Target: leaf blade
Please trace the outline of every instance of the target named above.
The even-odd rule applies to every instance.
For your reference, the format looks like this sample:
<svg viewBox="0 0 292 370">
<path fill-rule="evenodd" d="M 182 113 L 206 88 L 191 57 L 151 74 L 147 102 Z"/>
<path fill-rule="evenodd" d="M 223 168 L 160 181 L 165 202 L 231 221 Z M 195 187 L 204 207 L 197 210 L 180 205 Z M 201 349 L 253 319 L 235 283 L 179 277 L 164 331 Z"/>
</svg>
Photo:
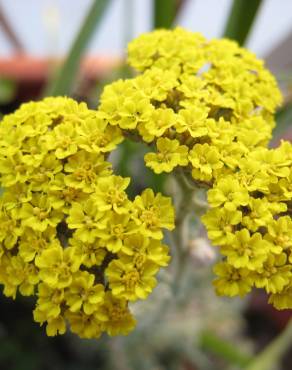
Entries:
<svg viewBox="0 0 292 370">
<path fill-rule="evenodd" d="M 254 0 L 250 1 L 242 0 L 233 0 L 233 2 L 224 33 L 224 37 L 232 39 L 236 41 L 243 46 L 247 38 L 254 22 L 258 13 L 262 0 Z"/>
<path fill-rule="evenodd" d="M 70 95 L 79 67 L 81 58 L 94 32 L 100 24 L 104 14 L 111 0 L 94 0 L 74 41 L 67 57 L 63 64 L 56 74 L 55 78 L 48 84 L 43 95 L 47 96 Z"/>
</svg>

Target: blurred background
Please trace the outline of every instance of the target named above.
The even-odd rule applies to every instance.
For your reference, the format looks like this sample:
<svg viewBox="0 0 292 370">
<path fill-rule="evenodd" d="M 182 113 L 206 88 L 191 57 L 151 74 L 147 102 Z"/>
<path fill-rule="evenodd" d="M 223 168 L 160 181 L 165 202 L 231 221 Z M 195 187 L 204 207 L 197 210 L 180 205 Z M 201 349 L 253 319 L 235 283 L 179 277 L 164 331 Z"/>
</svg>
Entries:
<svg viewBox="0 0 292 370">
<path fill-rule="evenodd" d="M 291 139 L 292 109 L 292 2 L 287 0 L 66 0 L 0 0 L 0 117 L 17 109 L 22 102 L 39 99 L 48 95 L 69 95 L 96 108 L 104 85 L 116 79 L 130 77 L 132 72 L 124 63 L 127 42 L 140 34 L 160 27 L 171 28 L 177 25 L 202 34 L 208 38 L 225 36 L 236 40 L 265 60 L 268 67 L 276 76 L 284 95 L 284 103 L 277 113 L 277 124 L 272 145 L 276 145 L 281 138 Z M 174 293 L 169 286 L 171 268 L 161 273 L 159 285 L 148 300 L 137 304 L 132 308 L 138 320 L 138 328 L 126 338 L 113 338 L 103 337 L 97 341 L 81 340 L 69 334 L 62 337 L 47 338 L 45 330 L 32 321 L 33 300 L 19 298 L 14 302 L 1 296 L 0 305 L 0 370 L 91 370 L 95 369 L 126 370 L 229 370 L 236 369 L 259 370 L 279 369 L 290 370 L 292 361 L 292 332 L 285 329 L 292 313 L 288 310 L 279 312 L 267 305 L 267 297 L 260 293 L 252 294 L 244 300 L 215 297 L 212 287 L 212 265 L 216 257 L 215 252 L 204 240 L 197 240 L 190 248 L 190 255 L 179 290 Z M 144 149 L 125 140 L 113 158 L 116 171 L 121 175 L 133 177 L 131 192 L 135 194 L 148 185 L 157 191 L 168 192 L 170 185 L 163 176 L 156 176 L 143 165 Z"/>
</svg>

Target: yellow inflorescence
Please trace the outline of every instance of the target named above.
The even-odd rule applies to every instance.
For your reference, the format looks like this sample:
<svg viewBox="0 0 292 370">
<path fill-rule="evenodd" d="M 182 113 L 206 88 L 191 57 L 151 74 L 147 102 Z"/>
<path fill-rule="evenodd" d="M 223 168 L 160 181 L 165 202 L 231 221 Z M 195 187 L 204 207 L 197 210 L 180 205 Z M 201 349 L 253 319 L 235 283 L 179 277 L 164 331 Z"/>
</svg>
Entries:
<svg viewBox="0 0 292 370">
<path fill-rule="evenodd" d="M 277 309 L 292 308 L 292 299 L 291 295 L 292 283 L 292 229 L 291 210 L 292 188 L 292 144 L 284 141 L 278 149 L 259 148 L 251 152 L 240 161 L 237 171 L 231 176 L 220 178 L 208 193 L 208 200 L 211 208 L 202 218 L 207 229 L 210 240 L 219 247 L 224 259 L 215 266 L 214 270 L 218 277 L 214 282 L 215 287 L 218 294 L 232 296 L 238 295 L 243 296 L 250 291 L 252 287 L 264 288 L 270 296 L 269 300 Z"/>
<path fill-rule="evenodd" d="M 178 28 L 172 31 L 160 30 L 140 36 L 129 44 L 129 64 L 141 73 L 131 79 L 116 82 L 106 87 L 101 98 L 100 110 L 106 114 L 112 127 L 120 127 L 126 136 L 140 138 L 154 147 L 155 151 L 145 155 L 145 164 L 157 173 L 171 172 L 178 167 L 194 186 L 208 188 L 208 198 L 210 209 L 202 218 L 211 241 L 220 248 L 223 259 L 215 267 L 215 272 L 218 276 L 214 284 L 219 295 L 245 295 L 253 287 L 264 288 L 270 295 L 270 302 L 277 308 L 292 308 L 292 222 L 291 218 L 292 182 L 292 145 L 284 142 L 278 149 L 268 150 L 267 146 L 274 126 L 274 113 L 281 100 L 281 95 L 274 78 L 259 60 L 251 53 L 229 40 L 206 40 L 203 36 Z"/>
<path fill-rule="evenodd" d="M 281 101 L 281 96 L 274 78 L 265 68 L 262 61 L 258 60 L 251 52 L 239 47 L 236 43 L 229 40 L 207 40 L 201 35 L 178 28 L 172 31 L 160 30 L 140 36 L 129 44 L 128 63 L 142 73 L 131 79 L 117 81 L 105 88 L 101 98 L 100 110 L 107 116 L 112 127 L 120 127 L 127 136 L 139 137 L 145 142 L 153 145 L 156 151 L 145 155 L 145 164 L 157 173 L 170 172 L 177 167 L 183 167 L 197 183 L 204 182 L 210 186 L 219 176 L 232 174 L 240 161 L 252 148 L 265 146 L 270 138 L 274 122 L 273 114 Z"/>
<path fill-rule="evenodd" d="M 129 44 L 129 64 L 141 73 L 135 77 L 115 82 L 105 87 L 98 110 L 91 110 L 69 98 L 48 98 L 40 102 L 23 104 L 16 112 L 3 118 L 0 127 L 0 181 L 4 191 L 0 201 L 0 279 L 6 296 L 15 298 L 18 291 L 23 296 L 37 295 L 34 320 L 46 326 L 47 335 L 64 334 L 67 326 L 82 338 L 98 338 L 103 331 L 111 335 L 126 334 L 134 328 L 135 322 L 128 303 L 148 297 L 156 284 L 156 273 L 169 262 L 168 247 L 162 243 L 162 229 L 174 229 L 174 213 L 170 199 L 147 189 L 130 201 L 126 193 L 130 180 L 113 174 L 112 165 L 105 159 L 125 137 L 146 142 L 155 150 L 145 155 L 145 162 L 155 173 L 180 171 L 190 186 L 207 188 L 210 208 L 202 218 L 211 241 L 218 246 L 223 257 L 214 270 L 218 276 L 214 283 L 218 295 L 243 296 L 253 287 L 264 288 L 270 295 L 270 302 L 279 309 L 292 308 L 292 225 L 291 214 L 292 192 L 292 144 L 283 141 L 278 149 L 267 149 L 274 123 L 274 113 L 282 98 L 274 78 L 254 55 L 230 40 L 207 40 L 202 36 L 178 28 L 172 31 L 159 30 L 139 37 Z"/>
<path fill-rule="evenodd" d="M 135 321 L 128 307 L 128 302 L 146 298 L 156 284 L 155 276 L 161 266 L 166 266 L 169 260 L 168 249 L 162 242 L 162 228 L 174 229 L 174 215 L 170 200 L 148 189 L 131 201 L 125 192 L 130 179 L 114 175 L 110 164 L 105 158 L 123 139 L 120 128 L 110 126 L 103 113 L 88 109 L 85 103 L 78 104 L 70 98 L 46 98 L 42 102 L 24 104 L 13 114 L 6 116 L 0 124 L 0 180 L 4 191 L 0 203 L 0 268 L 0 281 L 4 286 L 4 295 L 15 298 L 18 291 L 23 296 L 37 295 L 34 319 L 41 324 L 46 323 L 47 335 L 65 334 L 67 321 L 72 331 L 83 338 L 97 338 L 104 331 L 111 335 L 126 334 L 134 328 Z"/>
</svg>

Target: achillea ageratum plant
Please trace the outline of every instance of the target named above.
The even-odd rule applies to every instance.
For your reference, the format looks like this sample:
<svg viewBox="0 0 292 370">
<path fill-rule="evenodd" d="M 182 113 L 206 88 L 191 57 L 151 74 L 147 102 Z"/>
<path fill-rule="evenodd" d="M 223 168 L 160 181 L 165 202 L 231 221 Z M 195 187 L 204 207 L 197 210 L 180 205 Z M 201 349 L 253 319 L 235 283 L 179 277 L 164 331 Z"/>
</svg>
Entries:
<svg viewBox="0 0 292 370">
<path fill-rule="evenodd" d="M 64 334 L 68 323 L 71 331 L 83 338 L 98 338 L 103 331 L 110 335 L 127 334 L 136 326 L 128 304 L 148 296 L 156 285 L 156 275 L 160 268 L 167 266 L 170 259 L 167 246 L 163 244 L 163 229 L 173 230 L 179 257 L 188 253 L 185 241 L 189 236 L 185 231 L 190 211 L 202 213 L 202 205 L 197 196 L 197 192 L 206 191 L 209 206 L 202 219 L 212 243 L 218 247 L 222 257 L 214 269 L 217 276 L 214 285 L 218 295 L 243 296 L 254 287 L 263 288 L 270 294 L 270 302 L 277 308 L 292 308 L 292 232 L 291 209 L 292 181 L 292 145 L 283 141 L 278 149 L 267 149 L 274 124 L 275 109 L 281 102 L 281 96 L 274 78 L 253 54 L 229 40 L 207 40 L 202 36 L 178 28 L 173 31 L 159 30 L 141 36 L 129 44 L 129 64 L 141 73 L 130 79 L 117 81 L 105 87 L 98 110 L 89 110 L 84 103 L 79 104 L 68 98 L 48 98 L 40 102 L 24 104 L 14 113 L 3 118 L 0 128 L 0 179 L 4 192 L 1 199 L 0 228 L 1 247 L 0 278 L 6 296 L 16 297 L 17 292 L 25 296 L 36 295 L 35 321 L 46 325 L 47 335 Z M 126 137 L 149 144 L 152 151 L 145 155 L 145 164 L 156 173 L 173 173 L 183 191 L 174 219 L 174 211 L 170 199 L 147 189 L 130 201 L 126 192 L 130 179 L 115 175 L 106 157 Z"/>
</svg>

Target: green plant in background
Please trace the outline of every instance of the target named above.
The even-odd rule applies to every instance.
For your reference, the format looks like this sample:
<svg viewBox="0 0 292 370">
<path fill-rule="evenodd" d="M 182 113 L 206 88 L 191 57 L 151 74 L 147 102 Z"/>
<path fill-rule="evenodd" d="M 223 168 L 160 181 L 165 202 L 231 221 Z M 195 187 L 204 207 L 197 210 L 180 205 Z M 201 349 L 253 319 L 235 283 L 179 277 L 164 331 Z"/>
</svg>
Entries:
<svg viewBox="0 0 292 370">
<path fill-rule="evenodd" d="M 224 37 L 232 39 L 237 41 L 240 45 L 244 45 L 245 42 L 250 32 L 255 19 L 260 7 L 262 3 L 262 0 L 253 0 L 248 3 L 244 0 L 234 0 L 231 9 L 227 22 L 226 27 L 224 33 Z"/>
<path fill-rule="evenodd" d="M 104 14 L 111 1 L 109 0 L 94 0 L 90 8 L 82 26 L 74 41 L 67 57 L 60 69 L 56 72 L 56 76 L 52 78 L 45 90 L 44 95 L 51 96 L 66 95 L 72 90 L 79 67 L 81 58 L 94 32 L 97 28 L 102 20 Z"/>
<path fill-rule="evenodd" d="M 280 308 L 291 305 L 289 290 L 291 277 L 290 264 L 290 186 L 291 174 L 287 175 L 291 167 L 291 146 L 286 143 L 280 148 L 270 151 L 265 148 L 270 139 L 278 93 L 269 75 L 263 72 L 258 60 L 235 88 L 228 78 L 222 79 L 226 67 L 216 61 L 203 63 L 202 68 L 196 70 L 196 76 L 204 80 L 207 75 L 207 83 L 200 86 L 188 84 L 187 77 L 189 66 L 179 72 L 180 67 L 165 62 L 169 57 L 164 58 L 154 52 L 151 64 L 138 77 L 126 81 L 124 87 L 132 85 L 146 96 L 153 86 L 144 90 L 144 76 L 147 84 L 153 79 L 150 72 L 155 70 L 160 77 L 154 86 L 154 91 L 163 80 L 161 72 L 169 67 L 170 85 L 159 87 L 167 97 L 152 97 L 149 103 L 154 105 L 155 114 L 143 117 L 136 118 L 139 127 L 140 118 L 148 128 L 140 128 L 137 133 L 133 128 L 122 127 L 128 119 L 134 121 L 135 109 L 129 104 L 119 118 L 106 119 L 116 128 L 122 122 L 121 128 L 126 138 L 123 143 L 122 155 L 116 170 L 125 177 L 130 174 L 129 168 L 141 145 L 141 141 L 146 141 L 153 152 L 145 155 L 146 164 L 160 175 L 148 171 L 151 188 L 161 191 L 165 189 L 165 171 L 173 174 L 177 184 L 173 195 L 176 207 L 176 228 L 171 239 L 173 259 L 171 277 L 166 279 L 175 295 L 172 303 L 183 309 L 183 304 L 175 297 L 188 294 L 182 278 L 191 276 L 188 272 L 188 265 L 193 250 L 189 241 L 200 236 L 198 217 L 206 212 L 206 200 L 204 194 L 209 187 L 208 200 L 211 208 L 203 218 L 209 232 L 210 239 L 220 246 L 220 251 L 225 257 L 215 270 L 219 276 L 215 283 L 218 294 L 244 295 L 254 283 L 259 287 L 264 286 L 272 295 L 271 301 Z M 256 358 L 252 359 L 236 347 L 229 344 L 220 345 L 218 338 L 211 333 L 201 335 L 204 348 L 240 368 L 253 369 L 271 369 L 276 367 L 291 338 L 291 324 L 281 336 Z M 70 94 L 78 69 L 79 61 L 94 30 L 100 21 L 107 2 L 94 1 L 89 14 L 90 22 L 84 23 L 63 67 L 47 90 L 51 95 Z M 246 39 L 260 6 L 260 1 L 245 2 L 240 0 L 234 0 L 224 36 L 234 39 L 242 45 Z M 114 368 L 122 369 L 128 366 L 141 369 L 141 362 L 135 362 L 134 347 L 139 357 L 139 344 L 152 347 L 140 330 L 127 338 L 122 346 L 120 342 L 113 342 L 113 352 L 118 355 L 119 361 L 112 359 Z M 179 2 L 158 0 L 154 4 L 154 17 L 153 24 L 157 27 L 170 28 L 173 24 Z M 215 107 L 205 118 L 207 128 L 200 124 L 196 129 L 189 127 L 188 111 L 197 99 L 204 109 L 216 101 Z M 252 91 L 256 84 L 264 82 L 261 92 L 252 96 L 247 96 L 241 107 L 230 103 L 239 85 L 252 83 Z M 210 365 L 193 346 L 191 350 L 185 345 L 180 347 L 181 352 L 203 368 L 210 369 Z M 86 329 L 87 325 L 72 314 L 73 331 L 84 337 L 98 333 Z M 277 117 L 281 131 L 290 124 L 289 107 L 284 106 Z M 153 343 L 167 340 L 172 329 L 170 322 L 168 330 L 153 336 Z M 71 235 L 57 227 L 57 236 L 65 246 Z M 252 108 L 248 99 L 252 101 L 254 110 L 237 132 L 237 122 Z M 265 90 L 272 82 L 277 96 L 274 101 L 268 99 Z M 252 63 L 254 57 L 243 52 L 240 56 L 234 55 L 237 61 Z M 147 369 L 157 365 L 150 354 L 143 368 Z M 144 52 L 151 54 L 151 43 L 136 54 L 137 61 Z M 184 93 L 193 89 L 200 93 L 200 97 L 188 96 L 184 100 Z M 212 132 L 212 119 L 221 124 L 215 136 Z M 197 123 L 204 118 L 203 110 L 194 112 Z M 151 127 L 151 119 L 161 122 L 160 135 L 155 126 Z M 250 118 L 253 123 L 245 131 L 240 132 Z M 262 200 L 267 205 L 268 217 L 263 214 Z M 106 266 L 98 266 L 88 272 L 97 276 L 97 270 Z M 162 305 L 157 314 L 159 320 L 166 306 Z M 235 68 L 232 72 L 236 78 L 243 72 Z M 213 90 L 214 98 L 211 104 L 207 97 Z M 10 272 L 16 271 L 20 266 L 14 265 Z M 129 87 L 127 99 L 134 92 Z M 231 138 L 231 154 L 227 157 Z M 106 91 L 112 88 L 107 86 L 103 98 L 105 102 Z M 79 283 L 84 286 L 84 279 L 79 279 Z M 194 132 L 201 132 L 198 136 L 193 137 Z M 123 361 L 128 354 L 129 363 Z M 175 363 L 168 368 L 177 369 Z M 181 116 L 178 124 L 175 117 Z M 45 292 L 40 282 L 40 291 Z M 195 212 L 196 220 L 190 215 Z M 173 124 L 166 127 L 171 119 Z M 220 50 L 220 40 L 216 47 Z M 26 278 L 18 277 L 18 282 Z M 21 224 L 22 220 L 18 218 L 17 223 Z M 173 79 L 178 81 L 172 86 Z M 254 274 L 259 268 L 260 274 Z"/>
<path fill-rule="evenodd" d="M 0 104 L 3 105 L 10 103 L 13 99 L 15 95 L 16 91 L 16 85 L 12 80 L 4 78 L 0 78 Z"/>
<path fill-rule="evenodd" d="M 176 14 L 177 0 L 155 0 L 153 3 L 154 12 L 153 13 L 153 28 L 171 28 L 173 25 Z"/>
</svg>

